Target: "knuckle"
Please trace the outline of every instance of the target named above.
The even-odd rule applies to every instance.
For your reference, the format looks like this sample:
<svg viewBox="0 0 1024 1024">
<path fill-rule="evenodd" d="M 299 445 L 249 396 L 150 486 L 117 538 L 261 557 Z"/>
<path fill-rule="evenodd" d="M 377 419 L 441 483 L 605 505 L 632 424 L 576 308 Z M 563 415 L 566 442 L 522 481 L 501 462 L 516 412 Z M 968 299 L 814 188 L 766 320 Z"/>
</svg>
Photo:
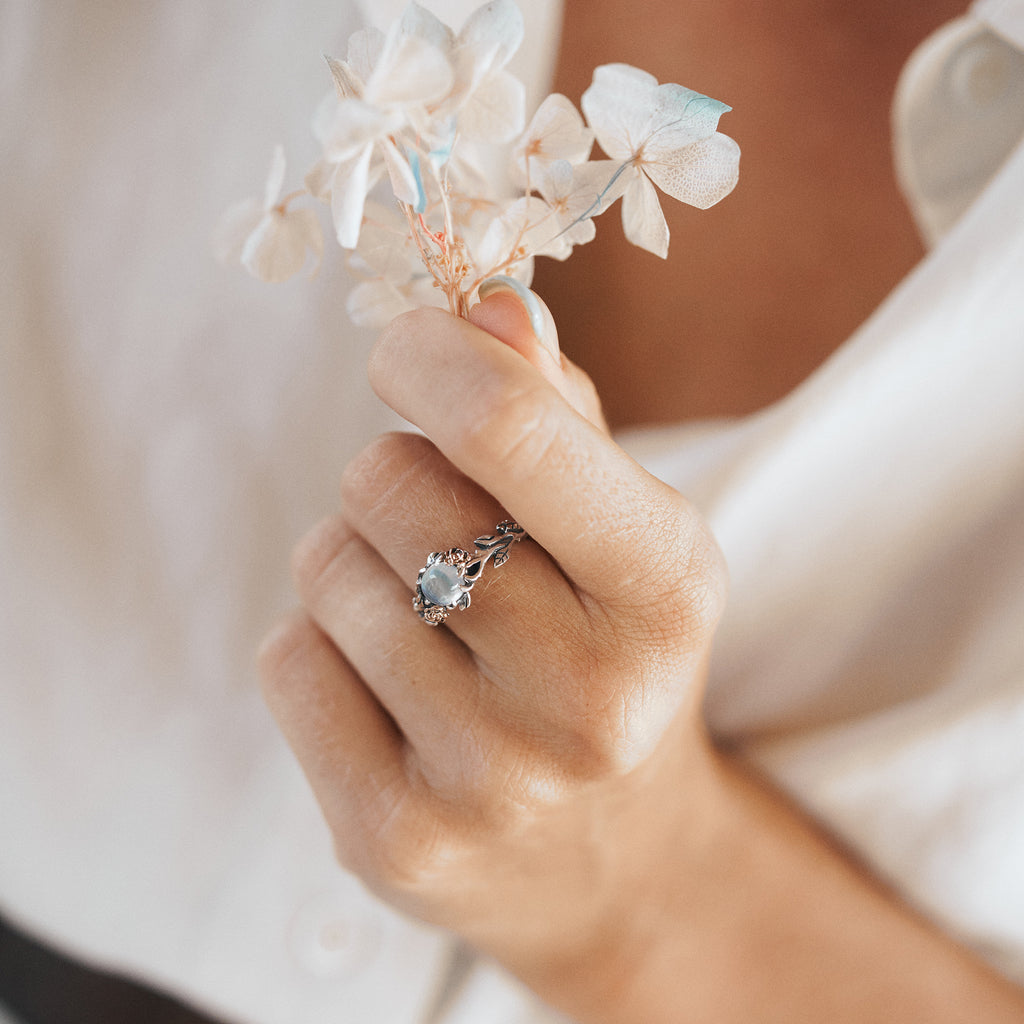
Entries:
<svg viewBox="0 0 1024 1024">
<path fill-rule="evenodd" d="M 339 516 L 334 516 L 320 522 L 296 545 L 292 557 L 292 572 L 296 587 L 304 602 L 315 606 L 320 603 L 324 595 L 330 591 L 344 571 L 344 562 L 360 539 Z"/>
<path fill-rule="evenodd" d="M 605 710 L 586 710 L 578 703 L 575 711 L 567 705 L 554 714 L 527 724 L 506 721 L 499 727 L 479 759 L 479 766 L 465 788 L 473 794 L 473 803 L 494 831 L 514 831 L 523 818 L 573 801 L 584 787 L 624 771 L 631 764 L 627 738 L 616 723 L 609 724 Z"/>
<path fill-rule="evenodd" d="M 628 774 L 649 756 L 670 723 L 678 714 L 692 683 L 688 663 L 681 663 L 678 655 L 667 656 L 651 648 L 649 639 L 645 641 L 647 656 L 640 657 L 632 644 L 621 645 L 621 635 L 610 640 L 592 663 L 590 672 L 577 677 L 570 701 L 561 711 L 557 725 L 560 732 L 558 747 L 566 778 L 578 784 L 604 781 Z"/>
<path fill-rule="evenodd" d="M 689 510 L 679 515 L 675 535 L 678 539 L 678 557 L 674 560 L 671 587 L 660 603 L 659 615 L 653 617 L 655 624 L 662 623 L 686 646 L 701 645 L 709 641 L 724 610 L 728 586 L 728 577 L 723 555 L 711 531 L 701 518 Z"/>
<path fill-rule="evenodd" d="M 637 723 L 633 721 L 624 700 L 609 704 L 595 720 L 585 724 L 590 727 L 578 729 L 566 748 L 571 752 L 570 777 L 578 782 L 602 782 L 622 777 L 636 767 L 646 754 L 646 744 L 642 743 L 637 733 Z"/>
<path fill-rule="evenodd" d="M 408 894 L 429 892 L 438 886 L 446 865 L 453 858 L 447 851 L 448 844 L 441 839 L 436 828 L 427 826 L 411 831 L 403 831 L 400 836 L 389 837 L 376 844 L 375 875 L 389 890 Z"/>
<path fill-rule="evenodd" d="M 623 629 L 638 641 L 655 644 L 659 649 L 675 651 L 688 650 L 706 645 L 710 640 L 724 611 L 728 588 L 728 573 L 720 547 L 703 518 L 679 495 L 672 491 L 672 499 L 645 518 L 643 538 L 635 538 L 630 546 L 639 553 L 643 564 L 627 567 L 622 572 L 623 578 L 630 582 L 621 589 L 629 597 L 632 613 L 616 616 L 615 625 L 621 638 Z M 643 594 L 643 602 L 638 607 L 635 594 Z M 612 604 L 612 614 L 620 610 Z M 652 561 L 651 551 L 658 553 Z"/>
<path fill-rule="evenodd" d="M 550 394 L 536 383 L 522 384 L 503 381 L 500 386 L 482 396 L 482 400 L 469 417 L 467 427 L 462 436 L 462 445 L 471 463 L 494 462 L 514 469 L 517 475 L 528 475 L 545 461 L 557 440 L 557 424 L 551 414 Z"/>
<path fill-rule="evenodd" d="M 344 505 L 370 515 L 387 504 L 389 496 L 400 490 L 405 481 L 423 467 L 424 463 L 436 457 L 436 449 L 424 436 L 408 433 L 394 432 L 380 436 L 349 462 L 342 474 L 341 493 Z"/>
<path fill-rule="evenodd" d="M 389 892 L 409 895 L 427 893 L 437 886 L 447 867 L 457 856 L 454 844 L 442 821 L 429 802 L 407 789 L 398 796 L 391 790 L 385 790 L 364 805 L 357 828 L 364 841 L 360 845 L 358 871 L 365 877 L 370 877 Z"/>
<path fill-rule="evenodd" d="M 478 746 L 475 771 L 468 788 L 473 795 L 473 804 L 492 830 L 500 832 L 514 826 L 524 811 L 558 801 L 560 795 L 558 761 L 542 748 L 535 738 L 525 735 L 522 729 L 507 729 L 496 722 L 487 740 Z"/>
<path fill-rule="evenodd" d="M 278 695 L 293 689 L 296 681 L 306 679 L 314 669 L 320 650 L 325 642 L 320 631 L 306 614 L 298 612 L 284 619 L 266 636 L 257 653 L 257 669 L 265 698 L 272 704 Z"/>
<path fill-rule="evenodd" d="M 722 551 L 710 528 L 701 520 L 700 529 L 691 547 L 691 555 L 685 576 L 686 588 L 690 598 L 691 615 L 703 633 L 709 636 L 714 632 L 724 612 L 728 596 L 729 582 L 728 568 Z"/>
</svg>

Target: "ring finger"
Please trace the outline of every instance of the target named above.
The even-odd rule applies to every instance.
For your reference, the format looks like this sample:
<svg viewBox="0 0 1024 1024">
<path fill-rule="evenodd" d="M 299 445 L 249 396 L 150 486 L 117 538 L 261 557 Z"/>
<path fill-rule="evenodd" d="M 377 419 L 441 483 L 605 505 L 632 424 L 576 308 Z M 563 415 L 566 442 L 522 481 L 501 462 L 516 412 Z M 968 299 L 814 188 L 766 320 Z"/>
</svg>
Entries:
<svg viewBox="0 0 1024 1024">
<path fill-rule="evenodd" d="M 344 518 L 386 559 L 406 586 L 408 596 L 431 551 L 443 551 L 454 546 L 473 552 L 472 537 L 495 534 L 495 524 L 509 517 L 492 498 L 453 467 L 427 439 L 417 435 L 393 434 L 380 439 L 349 466 L 341 483 Z M 537 643 L 565 643 L 580 636 L 588 622 L 575 590 L 543 549 L 533 542 L 524 541 L 511 545 L 508 566 L 496 567 L 489 562 L 471 592 L 472 605 L 467 612 L 455 611 L 446 620 L 447 629 L 460 638 L 489 672 L 503 678 L 514 678 L 521 684 L 537 672 L 543 661 Z"/>
<path fill-rule="evenodd" d="M 338 515 L 317 525 L 296 548 L 293 567 L 300 598 L 310 615 L 384 707 L 408 741 L 417 749 L 438 748 L 450 743 L 452 732 L 464 728 L 479 695 L 478 671 L 464 645 L 447 631 L 424 629 L 411 610 L 408 589 L 376 551 Z"/>
</svg>

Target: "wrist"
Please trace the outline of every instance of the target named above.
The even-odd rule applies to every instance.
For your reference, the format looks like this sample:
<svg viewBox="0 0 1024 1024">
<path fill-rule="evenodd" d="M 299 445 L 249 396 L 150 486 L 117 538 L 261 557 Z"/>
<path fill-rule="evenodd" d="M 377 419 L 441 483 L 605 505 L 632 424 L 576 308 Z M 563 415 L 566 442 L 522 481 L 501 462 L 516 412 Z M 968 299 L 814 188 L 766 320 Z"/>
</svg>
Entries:
<svg viewBox="0 0 1024 1024">
<path fill-rule="evenodd" d="M 603 949 L 604 962 L 589 974 L 598 996 L 588 1007 L 564 1007 L 586 1024 L 677 1024 L 681 1019 L 726 1024 L 756 1020 L 771 1024 L 807 1019 L 842 1024 L 927 1020 L 936 1024 L 1007 1024 L 1024 1019 L 1023 993 L 911 910 L 847 855 L 833 839 L 739 762 L 709 747 L 696 764 L 702 798 L 675 836 L 678 851 L 670 881 L 652 872 L 651 884 L 637 893 L 632 917 L 623 916 L 620 938 Z"/>
<path fill-rule="evenodd" d="M 600 833 L 604 820 L 617 822 L 617 841 L 610 844 L 611 854 L 595 867 L 594 890 L 606 889 L 591 918 L 577 928 L 555 926 L 551 944 L 542 953 L 535 947 L 508 965 L 550 1004 L 589 1024 L 615 1024 L 640 1020 L 655 1024 L 662 1016 L 645 1016 L 654 996 L 665 987 L 663 974 L 679 973 L 670 961 L 682 951 L 699 951 L 706 920 L 730 883 L 723 873 L 734 857 L 738 823 L 720 753 L 713 746 L 701 723 L 684 714 L 670 729 L 650 758 L 623 778 L 611 806 L 605 794 L 594 829 Z M 678 1020 L 678 1004 L 671 1004 L 665 1019 Z M 604 888 L 604 878 L 615 880 L 613 887 Z"/>
</svg>

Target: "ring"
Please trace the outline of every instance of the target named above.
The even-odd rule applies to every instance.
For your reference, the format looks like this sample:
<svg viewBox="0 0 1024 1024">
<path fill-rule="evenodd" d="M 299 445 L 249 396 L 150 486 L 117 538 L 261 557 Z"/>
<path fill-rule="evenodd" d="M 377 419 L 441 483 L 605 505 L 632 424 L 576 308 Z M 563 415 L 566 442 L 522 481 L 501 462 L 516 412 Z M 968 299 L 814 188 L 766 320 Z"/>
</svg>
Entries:
<svg viewBox="0 0 1024 1024">
<path fill-rule="evenodd" d="M 497 525 L 495 534 L 476 538 L 474 542 L 476 550 L 472 553 L 460 548 L 431 553 L 417 577 L 413 607 L 422 620 L 432 626 L 440 625 L 454 609 L 466 609 L 470 606 L 472 588 L 480 578 L 488 561 L 498 568 L 507 561 L 511 544 L 528 538 L 526 532 L 514 521 L 506 520 Z"/>
</svg>

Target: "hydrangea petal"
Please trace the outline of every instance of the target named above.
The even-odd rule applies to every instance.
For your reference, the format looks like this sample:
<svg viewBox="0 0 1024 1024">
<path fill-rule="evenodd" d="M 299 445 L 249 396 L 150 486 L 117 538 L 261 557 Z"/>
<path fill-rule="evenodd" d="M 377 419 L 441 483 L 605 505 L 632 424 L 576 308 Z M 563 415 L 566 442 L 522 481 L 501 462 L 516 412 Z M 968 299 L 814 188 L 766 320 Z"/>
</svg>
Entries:
<svg viewBox="0 0 1024 1024">
<path fill-rule="evenodd" d="M 286 216 L 289 231 L 295 232 L 304 242 L 306 249 L 313 255 L 314 263 L 310 272 L 310 276 L 315 275 L 319 269 L 323 256 L 324 243 L 323 232 L 319 221 L 313 210 L 308 208 L 288 209 Z"/>
<path fill-rule="evenodd" d="M 473 54 L 474 81 L 488 73 L 505 67 L 522 43 L 524 35 L 524 21 L 520 10 L 513 0 L 491 0 L 475 10 L 465 22 L 458 36 L 457 45 L 461 52 Z"/>
<path fill-rule="evenodd" d="M 369 80 L 379 60 L 384 48 L 386 37 L 378 28 L 370 27 L 353 33 L 349 38 L 347 50 L 347 63 L 353 73 L 364 86 Z"/>
<path fill-rule="evenodd" d="M 247 241 L 241 256 L 241 263 L 255 276 L 267 282 L 280 282 L 288 279 L 301 270 L 307 260 L 307 250 L 313 250 L 318 267 L 322 248 L 322 238 L 315 218 L 310 210 L 299 210 L 282 213 L 276 209 L 266 214 Z"/>
<path fill-rule="evenodd" d="M 512 261 L 522 258 L 537 251 L 537 246 L 545 244 L 557 234 L 557 223 L 548 204 L 535 195 L 514 200 L 500 216 L 491 220 L 474 254 L 475 262 L 480 273 L 485 276 L 507 272 Z M 561 249 L 564 243 L 558 243 L 556 248 Z"/>
<path fill-rule="evenodd" d="M 325 146 L 330 138 L 335 121 L 339 98 L 337 92 L 333 90 L 325 94 L 315 109 L 311 122 L 311 127 L 313 135 L 321 147 Z"/>
<path fill-rule="evenodd" d="M 718 202 L 732 191 L 738 180 L 740 151 L 735 141 L 724 134 L 716 133 L 671 154 L 663 154 L 660 159 L 649 161 L 645 150 L 643 171 L 666 193 L 676 199 L 703 210 Z"/>
<path fill-rule="evenodd" d="M 525 177 L 530 162 L 529 174 L 536 174 L 535 165 L 542 166 L 556 160 L 565 160 L 571 163 L 580 163 L 586 160 L 592 148 L 594 136 L 592 131 L 586 127 L 582 117 L 570 100 L 561 94 L 551 94 L 541 103 L 516 147 L 515 160 L 518 171 Z"/>
<path fill-rule="evenodd" d="M 447 298 L 442 290 L 436 286 L 435 280 L 431 274 L 422 272 L 422 265 L 421 272 L 408 283 L 402 290 L 407 299 L 416 307 L 448 308 Z"/>
<path fill-rule="evenodd" d="M 445 165 L 451 157 L 457 137 L 458 126 L 457 120 L 453 115 L 444 119 L 435 119 L 431 125 L 432 131 L 428 140 L 430 147 L 428 155 L 430 161 L 436 172 Z"/>
<path fill-rule="evenodd" d="M 560 200 L 567 200 L 573 190 L 573 166 L 568 160 L 560 159 L 540 166 L 537 170 L 536 181 L 536 188 L 548 202 L 553 204 Z"/>
<path fill-rule="evenodd" d="M 397 131 L 403 123 L 401 115 L 394 111 L 383 111 L 363 100 L 351 99 L 338 102 L 333 123 L 324 146 L 324 157 L 333 162 L 343 162 L 360 152 L 363 147 L 375 139 Z"/>
<path fill-rule="evenodd" d="M 447 55 L 427 40 L 414 35 L 406 35 L 397 30 L 389 34 L 383 52 L 366 87 L 365 96 L 368 101 L 378 106 L 400 107 L 407 104 L 428 104 L 439 100 L 449 92 L 454 80 L 453 71 Z"/>
<path fill-rule="evenodd" d="M 522 82 L 514 76 L 503 70 L 488 76 L 472 94 L 459 115 L 458 124 L 460 132 L 469 139 L 497 144 L 509 142 L 521 133 L 525 119 L 525 88 Z"/>
<path fill-rule="evenodd" d="M 410 165 L 410 162 L 389 139 L 384 139 L 379 142 L 394 195 L 399 201 L 407 204 L 421 213 L 425 207 L 425 196 L 421 181 Z"/>
<path fill-rule="evenodd" d="M 652 90 L 656 90 L 659 86 L 658 80 L 653 74 L 631 65 L 623 63 L 610 63 L 596 67 L 591 78 L 593 84 L 608 88 L 626 96 L 647 97 Z"/>
<path fill-rule="evenodd" d="M 721 115 L 731 110 L 729 106 L 715 99 L 676 84 L 667 84 L 659 87 L 656 93 L 656 102 L 652 113 L 648 137 L 644 144 L 644 151 L 675 149 L 708 137 L 715 132 Z"/>
<path fill-rule="evenodd" d="M 414 308 L 412 304 L 393 283 L 382 279 L 375 279 L 369 281 L 361 282 L 351 289 L 346 301 L 346 306 L 349 317 L 356 325 L 378 329 L 382 328 L 395 317 Z"/>
<path fill-rule="evenodd" d="M 573 168 L 572 194 L 569 205 L 576 218 L 583 217 L 591 218 L 605 211 L 621 197 L 639 173 L 634 165 L 613 160 L 589 161 Z"/>
<path fill-rule="evenodd" d="M 592 218 L 581 219 L 572 219 L 563 229 L 563 235 L 567 243 L 572 247 L 592 241 L 596 235 L 596 226 Z"/>
<path fill-rule="evenodd" d="M 213 231 L 211 243 L 215 257 L 223 263 L 232 263 L 240 260 L 242 251 L 248 238 L 259 225 L 265 212 L 261 203 L 254 199 L 250 198 L 238 202 L 229 207 L 221 217 Z"/>
<path fill-rule="evenodd" d="M 364 211 L 364 217 L 357 248 L 352 255 L 352 259 L 358 259 L 365 271 L 384 278 L 396 285 L 404 285 L 418 272 L 423 271 L 418 251 L 409 234 L 406 221 L 393 206 L 386 206 L 373 200 L 367 200 Z"/>
<path fill-rule="evenodd" d="M 366 145 L 362 151 L 347 161 L 337 165 L 331 187 L 331 205 L 333 221 L 339 244 L 344 248 L 351 249 L 357 245 L 366 197 L 369 187 L 369 168 L 373 149 L 372 145 Z"/>
<path fill-rule="evenodd" d="M 652 75 L 626 64 L 608 64 L 596 68 L 591 85 L 582 96 L 581 104 L 586 118 L 604 152 L 613 159 L 625 160 L 633 156 L 648 134 L 658 83 Z"/>
<path fill-rule="evenodd" d="M 644 175 L 638 174 L 633 179 L 623 196 L 622 214 L 624 233 L 631 243 L 664 259 L 668 255 L 669 232 L 654 185 Z"/>
<path fill-rule="evenodd" d="M 413 0 L 407 7 L 401 19 L 401 30 L 403 34 L 417 37 L 427 42 L 443 53 L 448 54 L 454 46 L 455 40 L 453 31 L 431 12 Z"/>
<path fill-rule="evenodd" d="M 530 250 L 532 256 L 543 256 L 564 262 L 572 253 L 574 244 L 570 236 L 580 225 L 575 225 L 571 231 L 559 230 L 558 219 L 554 216 L 547 224 L 547 237 L 532 244 Z M 592 224 L 592 221 L 586 222 Z"/>
</svg>

